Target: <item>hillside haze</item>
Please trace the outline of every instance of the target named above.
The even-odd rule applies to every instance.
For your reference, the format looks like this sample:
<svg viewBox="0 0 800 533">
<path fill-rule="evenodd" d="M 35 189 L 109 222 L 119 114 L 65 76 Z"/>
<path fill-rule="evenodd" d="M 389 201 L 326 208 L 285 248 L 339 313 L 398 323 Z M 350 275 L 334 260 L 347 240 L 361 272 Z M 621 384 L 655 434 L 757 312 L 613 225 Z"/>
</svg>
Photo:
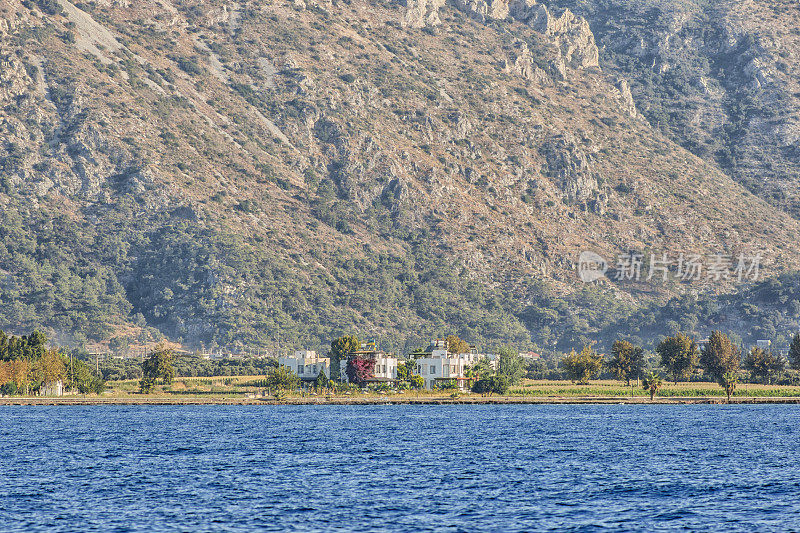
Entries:
<svg viewBox="0 0 800 533">
<path fill-rule="evenodd" d="M 117 347 L 156 341 L 164 335 L 191 348 L 245 350 L 324 346 L 334 336 L 351 331 L 401 351 L 448 332 L 487 346 L 513 342 L 521 347 L 564 348 L 593 335 L 635 335 L 646 341 L 662 333 L 654 325 L 698 332 L 720 323 L 744 335 L 775 335 L 798 324 L 800 297 L 795 288 L 798 199 L 798 78 L 794 59 L 800 43 L 797 5 L 787 2 L 575 2 L 408 0 L 404 2 L 222 2 L 0 0 L 0 327 L 17 332 L 42 325 L 63 342 Z M 744 287 L 734 282 L 617 281 L 583 284 L 574 270 L 580 253 L 586 249 L 613 260 L 618 254 L 762 254 L 762 275 L 779 285 Z M 722 294 L 736 314 L 727 313 L 713 302 Z M 740 308 L 746 298 L 756 311 Z"/>
</svg>

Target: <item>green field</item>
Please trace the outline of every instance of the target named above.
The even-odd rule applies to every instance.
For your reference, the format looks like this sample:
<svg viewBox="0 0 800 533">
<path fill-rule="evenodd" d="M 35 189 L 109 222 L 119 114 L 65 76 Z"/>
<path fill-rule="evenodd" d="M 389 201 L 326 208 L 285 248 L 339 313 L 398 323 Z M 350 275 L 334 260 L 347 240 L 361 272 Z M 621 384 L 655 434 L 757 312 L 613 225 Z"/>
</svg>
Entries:
<svg viewBox="0 0 800 533">
<path fill-rule="evenodd" d="M 580 385 L 565 381 L 553 381 L 527 380 L 520 386 L 512 387 L 508 394 L 513 396 L 556 397 L 612 397 L 649 396 L 648 392 L 637 386 L 634 381 L 631 387 L 617 381 L 595 381 L 585 385 Z M 705 382 L 681 382 L 674 384 L 666 381 L 656 396 L 663 397 L 692 397 L 725 396 L 723 389 L 715 383 Z M 800 397 L 800 387 L 756 384 L 739 384 L 736 389 L 735 396 L 757 397 Z"/>
<path fill-rule="evenodd" d="M 262 397 L 267 391 L 258 385 L 264 376 L 235 376 L 231 377 L 177 377 L 171 386 L 160 386 L 150 395 L 139 394 L 139 386 L 137 380 L 112 381 L 108 383 L 110 389 L 102 396 L 118 398 L 211 398 Z M 618 381 L 594 381 L 584 386 L 567 381 L 525 380 L 519 385 L 511 387 L 506 397 L 525 397 L 545 399 L 582 398 L 647 398 L 650 394 L 634 383 L 630 387 Z M 289 398 L 317 397 L 334 398 L 384 398 L 389 397 L 442 399 L 455 397 L 453 391 L 350 391 L 342 393 L 323 391 L 316 392 L 310 389 L 306 391 L 287 391 L 285 395 Z M 726 394 L 717 384 L 708 382 L 682 382 L 677 384 L 665 383 L 656 396 L 664 398 L 687 398 L 722 397 Z M 800 387 L 756 384 L 738 384 L 735 397 L 783 398 L 790 397 L 800 397 Z M 458 393 L 459 398 L 480 397 L 476 393 Z"/>
</svg>

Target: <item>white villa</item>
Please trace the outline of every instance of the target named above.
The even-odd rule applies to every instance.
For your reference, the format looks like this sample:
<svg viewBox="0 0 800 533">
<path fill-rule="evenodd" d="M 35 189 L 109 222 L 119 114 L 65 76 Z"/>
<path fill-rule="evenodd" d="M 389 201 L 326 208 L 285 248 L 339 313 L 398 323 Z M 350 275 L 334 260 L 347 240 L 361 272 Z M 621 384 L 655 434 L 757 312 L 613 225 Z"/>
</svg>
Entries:
<svg viewBox="0 0 800 533">
<path fill-rule="evenodd" d="M 424 378 L 425 389 L 432 389 L 437 381 L 456 380 L 459 388 L 464 389 L 469 387 L 469 379 L 466 375 L 466 369 L 482 359 L 488 359 L 490 366 L 495 367 L 497 355 L 477 353 L 474 346 L 470 346 L 470 352 L 457 354 L 448 351 L 446 341 L 442 339 L 436 339 L 431 344 L 427 351 L 416 361 L 418 374 Z"/>
<path fill-rule="evenodd" d="M 398 359 L 394 356 L 377 349 L 374 342 L 369 342 L 361 344 L 361 349 L 355 354 L 365 358 L 372 358 L 375 362 L 373 377 L 368 381 L 377 382 L 385 382 L 397 380 L 397 373 Z M 342 363 L 343 370 L 347 366 Z M 343 380 L 347 380 L 346 375 Z"/>
<path fill-rule="evenodd" d="M 314 350 L 297 350 L 292 357 L 279 357 L 278 364 L 286 367 L 304 381 L 311 381 L 316 379 L 320 372 L 324 372 L 326 376 L 330 378 L 331 367 L 329 358 L 319 356 Z M 394 356 L 376 349 L 375 343 L 362 343 L 361 348 L 356 354 L 362 357 L 375 360 L 375 364 L 372 378 L 367 382 L 389 382 L 397 379 L 397 373 L 398 359 Z M 347 382 L 346 367 L 346 361 L 342 361 L 340 367 L 341 381 Z"/>
<path fill-rule="evenodd" d="M 376 363 L 374 369 L 373 374 L 376 379 L 387 380 L 397 380 L 397 373 L 398 359 L 391 355 L 386 354 L 382 352 L 377 352 L 375 359 Z"/>
<path fill-rule="evenodd" d="M 416 371 L 423 379 L 425 389 L 431 389 L 439 382 L 455 380 L 460 389 L 469 389 L 471 378 L 467 376 L 467 369 L 482 360 L 487 360 L 491 368 L 496 368 L 498 355 L 478 353 L 473 345 L 467 353 L 453 353 L 448 351 L 445 339 L 435 339 L 427 350 L 412 355 L 419 357 L 416 361 Z M 314 381 L 322 371 L 330 378 L 331 367 L 329 358 L 320 356 L 313 350 L 296 350 L 293 357 L 279 357 L 279 365 L 286 367 L 304 381 Z M 378 349 L 374 342 L 362 343 L 359 351 L 353 354 L 366 359 L 373 359 L 375 363 L 372 377 L 366 380 L 367 383 L 396 382 L 398 375 L 398 358 Z M 340 379 L 344 382 L 349 381 L 346 372 L 346 361 L 342 361 L 340 367 L 341 374 Z"/>
<path fill-rule="evenodd" d="M 326 357 L 322 357 L 312 350 L 297 350 L 292 357 L 281 357 L 277 360 L 280 366 L 285 366 L 303 380 L 314 380 L 318 377 L 320 373 L 324 373 L 330 379 L 330 359 Z"/>
</svg>

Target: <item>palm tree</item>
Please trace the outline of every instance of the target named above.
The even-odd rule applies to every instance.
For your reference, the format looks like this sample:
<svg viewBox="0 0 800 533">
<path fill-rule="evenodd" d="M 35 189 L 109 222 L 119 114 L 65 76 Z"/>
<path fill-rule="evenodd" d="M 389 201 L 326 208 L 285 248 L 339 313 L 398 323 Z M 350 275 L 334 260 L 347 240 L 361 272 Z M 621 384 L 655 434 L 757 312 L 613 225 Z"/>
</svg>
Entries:
<svg viewBox="0 0 800 533">
<path fill-rule="evenodd" d="M 653 400 L 655 395 L 662 385 L 662 380 L 660 376 L 654 372 L 650 371 L 643 378 L 642 385 L 643 389 L 649 391 L 651 401 Z"/>
</svg>

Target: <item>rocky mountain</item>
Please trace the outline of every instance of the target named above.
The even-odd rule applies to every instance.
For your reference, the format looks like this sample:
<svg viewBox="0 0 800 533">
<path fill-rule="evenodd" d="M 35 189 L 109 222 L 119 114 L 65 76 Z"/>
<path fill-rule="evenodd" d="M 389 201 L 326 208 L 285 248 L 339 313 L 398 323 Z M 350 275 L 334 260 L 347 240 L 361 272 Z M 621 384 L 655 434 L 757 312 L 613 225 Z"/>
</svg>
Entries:
<svg viewBox="0 0 800 533">
<path fill-rule="evenodd" d="M 800 87 L 798 83 L 797 56 L 800 52 L 800 5 L 790 1 L 682 1 L 666 2 L 601 0 L 597 1 L 574 0 L 562 3 L 588 18 L 602 52 L 603 67 L 631 81 L 634 100 L 650 124 L 693 153 L 717 165 L 727 174 L 759 196 L 796 217 L 800 216 L 800 201 L 797 178 L 800 168 Z"/>
<path fill-rule="evenodd" d="M 584 286 L 574 271 L 580 252 L 589 249 L 612 260 L 619 254 L 763 255 L 762 274 L 774 276 L 797 269 L 793 171 L 798 139 L 794 132 L 791 55 L 772 71 L 771 57 L 794 53 L 788 44 L 767 45 L 764 35 L 777 29 L 748 12 L 749 3 L 713 4 L 624 2 L 561 2 L 459 0 L 218 2 L 107 0 L 73 4 L 66 0 L 0 0 L 0 327 L 19 331 L 42 323 L 65 342 L 119 345 L 153 341 L 163 334 L 190 347 L 245 349 L 324 345 L 330 337 L 350 330 L 399 350 L 451 330 L 482 344 L 558 345 L 674 296 L 735 291 L 734 280 L 612 280 Z M 798 26 L 783 16 L 786 44 Z"/>
</svg>

